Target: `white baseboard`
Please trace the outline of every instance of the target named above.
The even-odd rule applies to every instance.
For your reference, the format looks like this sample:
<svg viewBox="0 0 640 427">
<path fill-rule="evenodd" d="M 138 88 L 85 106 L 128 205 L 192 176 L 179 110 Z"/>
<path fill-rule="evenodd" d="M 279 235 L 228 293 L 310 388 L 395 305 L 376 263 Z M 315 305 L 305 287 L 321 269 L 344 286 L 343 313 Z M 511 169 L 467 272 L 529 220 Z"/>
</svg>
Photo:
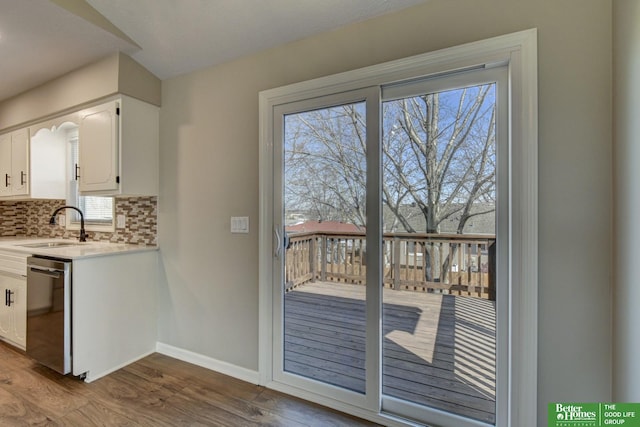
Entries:
<svg viewBox="0 0 640 427">
<path fill-rule="evenodd" d="M 106 370 L 96 373 L 90 370 L 85 373 L 86 375 L 84 379 L 85 383 L 89 383 L 108 375 L 127 366 L 152 354 L 153 354 L 153 350 L 144 353 L 139 355 L 116 366 L 110 368 Z"/>
<path fill-rule="evenodd" d="M 197 353 L 167 344 L 158 342 L 156 344 L 156 351 L 161 354 L 218 372 L 257 385 L 259 382 L 259 372 L 245 368 L 226 362 L 222 361 Z"/>
</svg>

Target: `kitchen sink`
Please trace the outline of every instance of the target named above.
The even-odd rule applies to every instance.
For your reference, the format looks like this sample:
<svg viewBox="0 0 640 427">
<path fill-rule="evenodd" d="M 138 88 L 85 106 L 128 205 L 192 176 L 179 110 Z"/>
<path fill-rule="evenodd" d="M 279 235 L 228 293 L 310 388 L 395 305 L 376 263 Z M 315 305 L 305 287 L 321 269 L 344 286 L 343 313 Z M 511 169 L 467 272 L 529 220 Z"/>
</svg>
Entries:
<svg viewBox="0 0 640 427">
<path fill-rule="evenodd" d="M 52 241 L 50 242 L 44 242 L 27 244 L 17 245 L 18 246 L 32 248 L 57 248 L 62 247 L 77 246 L 82 245 L 85 243 L 77 242 Z"/>
</svg>

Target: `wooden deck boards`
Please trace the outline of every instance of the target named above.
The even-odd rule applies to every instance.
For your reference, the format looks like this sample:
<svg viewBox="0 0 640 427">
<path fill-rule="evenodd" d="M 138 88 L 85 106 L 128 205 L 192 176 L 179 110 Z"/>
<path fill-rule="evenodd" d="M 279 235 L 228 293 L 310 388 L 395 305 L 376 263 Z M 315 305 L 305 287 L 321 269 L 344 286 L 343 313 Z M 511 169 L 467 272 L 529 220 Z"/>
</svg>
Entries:
<svg viewBox="0 0 640 427">
<path fill-rule="evenodd" d="M 383 306 L 383 393 L 387 395 L 492 423 L 495 418 L 495 302 L 471 297 L 400 291 L 384 289 Z M 303 285 L 287 293 L 285 299 L 285 370 L 362 393 L 365 387 L 365 321 L 364 286 L 339 283 L 317 282 Z"/>
</svg>

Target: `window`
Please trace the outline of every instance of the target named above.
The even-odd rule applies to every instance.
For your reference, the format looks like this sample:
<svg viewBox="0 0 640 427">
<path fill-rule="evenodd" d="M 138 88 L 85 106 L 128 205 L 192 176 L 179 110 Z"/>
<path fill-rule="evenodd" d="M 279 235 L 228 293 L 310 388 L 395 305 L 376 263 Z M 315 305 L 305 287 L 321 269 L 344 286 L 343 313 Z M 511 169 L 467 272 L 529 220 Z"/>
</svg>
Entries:
<svg viewBox="0 0 640 427">
<path fill-rule="evenodd" d="M 78 162 L 78 135 L 76 129 L 69 136 L 69 159 L 67 195 L 67 204 L 78 207 L 84 213 L 85 225 L 86 230 L 93 231 L 105 231 L 110 232 L 114 231 L 114 205 L 112 197 L 85 196 L 81 196 L 78 189 L 78 182 L 76 178 L 76 166 Z M 80 225 L 80 216 L 76 211 L 68 210 L 67 215 L 66 225 L 68 229 L 79 229 Z"/>
</svg>

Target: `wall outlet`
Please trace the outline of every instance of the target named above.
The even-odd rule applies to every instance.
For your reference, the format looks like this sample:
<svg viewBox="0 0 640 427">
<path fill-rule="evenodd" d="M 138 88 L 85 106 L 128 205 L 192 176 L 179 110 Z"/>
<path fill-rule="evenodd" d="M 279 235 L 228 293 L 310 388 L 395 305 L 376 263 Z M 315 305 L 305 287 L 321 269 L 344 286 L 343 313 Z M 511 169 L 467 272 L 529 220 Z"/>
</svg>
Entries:
<svg viewBox="0 0 640 427">
<path fill-rule="evenodd" d="M 120 214 L 116 216 L 116 227 L 121 229 L 126 227 L 126 216 L 121 214 Z"/>
</svg>

